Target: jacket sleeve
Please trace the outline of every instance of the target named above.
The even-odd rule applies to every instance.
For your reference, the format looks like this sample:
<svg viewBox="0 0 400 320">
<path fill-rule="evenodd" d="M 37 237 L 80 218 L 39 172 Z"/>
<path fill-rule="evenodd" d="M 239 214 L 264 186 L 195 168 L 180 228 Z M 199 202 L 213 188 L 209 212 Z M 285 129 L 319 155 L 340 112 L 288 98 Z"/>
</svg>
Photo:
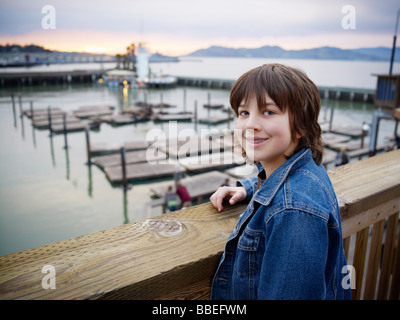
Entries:
<svg viewBox="0 0 400 320">
<path fill-rule="evenodd" d="M 242 186 L 245 188 L 246 192 L 246 199 L 244 200 L 250 200 L 254 194 L 257 186 L 258 180 L 258 178 L 256 177 L 250 177 L 252 178 L 244 179 L 237 181 L 237 186 Z"/>
<path fill-rule="evenodd" d="M 322 218 L 306 212 L 295 210 L 287 210 L 274 215 L 268 223 L 266 228 L 265 247 L 264 255 L 262 259 L 259 285 L 257 295 L 259 299 L 278 299 L 287 300 L 294 299 L 298 300 L 309 299 L 324 299 L 326 290 L 325 270 L 329 244 L 327 222 Z"/>
</svg>

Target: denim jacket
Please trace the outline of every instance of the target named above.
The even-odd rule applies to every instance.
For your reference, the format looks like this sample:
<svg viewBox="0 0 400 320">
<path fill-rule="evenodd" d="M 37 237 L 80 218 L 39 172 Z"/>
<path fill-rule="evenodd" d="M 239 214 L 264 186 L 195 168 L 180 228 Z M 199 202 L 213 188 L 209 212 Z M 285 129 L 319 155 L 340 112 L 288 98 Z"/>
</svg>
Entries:
<svg viewBox="0 0 400 320">
<path fill-rule="evenodd" d="M 240 217 L 236 227 L 230 235 L 213 281 L 211 295 L 212 299 L 300 299 L 350 299 L 351 290 L 342 285 L 343 279 L 347 274 L 342 273 L 346 262 L 343 247 L 340 214 L 336 197 L 332 185 L 324 167 L 316 165 L 312 158 L 311 149 L 302 149 L 272 173 L 256 192 L 257 177 L 239 181 L 237 185 L 242 185 L 247 193 L 248 207 Z M 264 170 L 258 163 L 258 170 Z"/>
</svg>

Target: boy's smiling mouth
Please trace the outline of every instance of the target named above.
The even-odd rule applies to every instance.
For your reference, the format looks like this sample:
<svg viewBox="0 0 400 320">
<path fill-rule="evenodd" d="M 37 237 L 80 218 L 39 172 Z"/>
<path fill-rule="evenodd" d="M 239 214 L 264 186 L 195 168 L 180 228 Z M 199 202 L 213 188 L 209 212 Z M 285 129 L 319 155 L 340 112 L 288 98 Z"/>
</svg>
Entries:
<svg viewBox="0 0 400 320">
<path fill-rule="evenodd" d="M 269 138 L 265 138 L 254 136 L 256 137 L 247 137 L 245 138 L 247 142 L 248 143 L 252 146 L 256 147 L 260 146 L 267 141 L 268 141 Z"/>
</svg>

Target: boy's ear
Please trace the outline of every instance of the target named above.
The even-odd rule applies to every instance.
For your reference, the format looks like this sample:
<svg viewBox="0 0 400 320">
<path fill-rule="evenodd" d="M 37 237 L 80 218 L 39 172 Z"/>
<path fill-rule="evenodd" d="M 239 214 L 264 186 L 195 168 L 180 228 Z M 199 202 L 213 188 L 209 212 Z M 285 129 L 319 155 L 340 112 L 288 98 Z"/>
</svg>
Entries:
<svg viewBox="0 0 400 320">
<path fill-rule="evenodd" d="M 298 139 L 302 138 L 302 135 L 300 133 L 296 132 L 296 139 Z"/>
</svg>

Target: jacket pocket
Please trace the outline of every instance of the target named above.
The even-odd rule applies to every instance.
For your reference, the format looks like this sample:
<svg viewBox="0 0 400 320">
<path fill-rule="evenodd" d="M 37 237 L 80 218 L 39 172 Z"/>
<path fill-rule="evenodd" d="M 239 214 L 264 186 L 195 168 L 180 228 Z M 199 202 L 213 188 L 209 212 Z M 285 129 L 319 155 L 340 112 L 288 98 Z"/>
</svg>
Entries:
<svg viewBox="0 0 400 320">
<path fill-rule="evenodd" d="M 257 251 L 260 239 L 260 236 L 258 235 L 248 234 L 245 230 L 242 235 L 240 237 L 238 243 L 238 249 L 246 251 Z"/>
<path fill-rule="evenodd" d="M 235 269 L 238 276 L 240 277 L 252 275 L 258 270 L 258 261 L 257 263 L 258 252 L 257 251 L 259 246 L 261 235 L 248 234 L 245 230 L 241 236 L 240 236 L 237 247 L 238 248 L 236 258 Z"/>
</svg>

